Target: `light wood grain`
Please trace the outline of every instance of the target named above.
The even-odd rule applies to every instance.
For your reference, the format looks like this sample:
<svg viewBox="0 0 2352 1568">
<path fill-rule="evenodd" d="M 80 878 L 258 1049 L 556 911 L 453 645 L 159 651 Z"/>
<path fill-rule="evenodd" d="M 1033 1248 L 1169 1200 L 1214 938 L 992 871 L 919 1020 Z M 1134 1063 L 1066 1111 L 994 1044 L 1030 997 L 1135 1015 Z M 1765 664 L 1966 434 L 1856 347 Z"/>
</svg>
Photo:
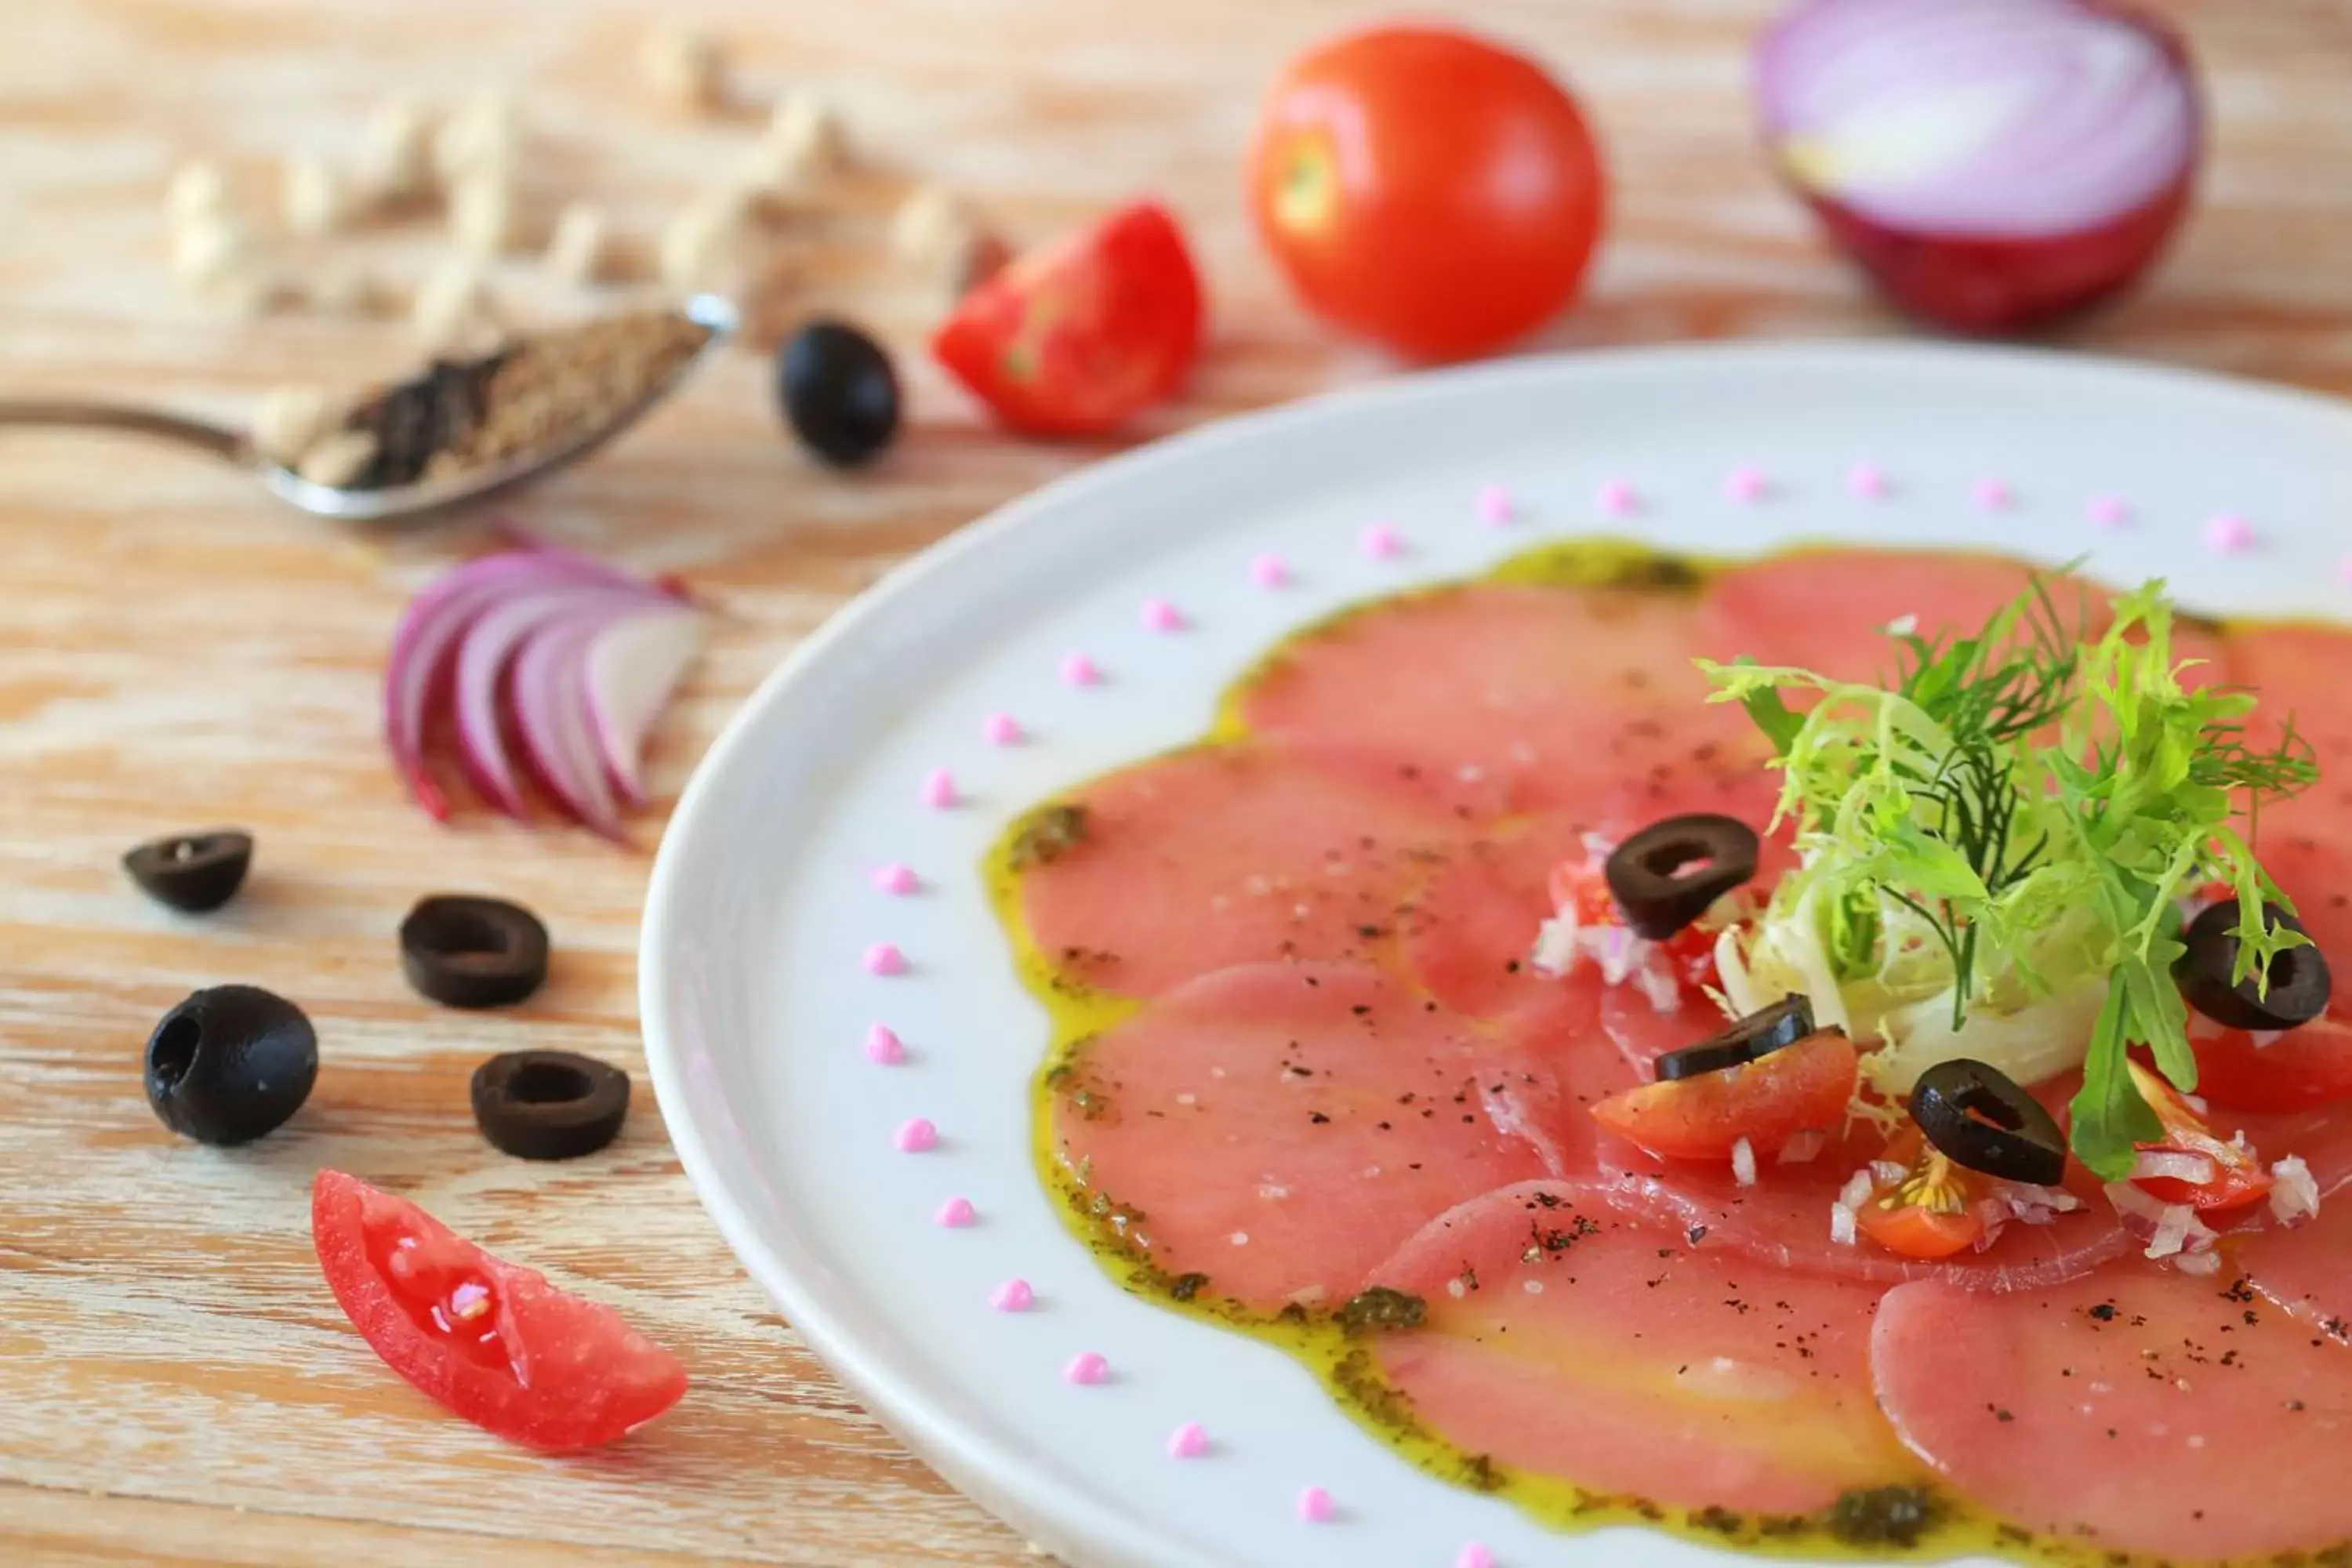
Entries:
<svg viewBox="0 0 2352 1568">
<path fill-rule="evenodd" d="M 482 540 L 478 527 L 394 537 L 342 533 L 277 510 L 232 472 L 159 449 L 29 435 L 0 439 L 0 1559 L 32 1563 L 1020 1563 L 1022 1543 L 936 1479 L 845 1397 L 743 1276 L 692 1200 L 647 1097 L 609 1152 L 552 1171 L 493 1156 L 471 1129 L 464 1079 L 483 1055 L 524 1044 L 579 1047 L 641 1069 L 633 1005 L 634 928 L 648 862 L 578 836 L 471 819 L 442 831 L 406 807 L 378 752 L 374 691 L 387 631 L 406 593 Z M 349 153 L 365 104 L 398 88 L 446 101 L 482 84 L 513 85 L 530 125 L 533 213 L 576 195 L 604 201 L 638 239 L 743 144 L 779 86 L 814 87 L 845 113 L 860 165 L 790 230 L 803 307 L 855 310 L 908 351 L 914 427 L 888 463 L 854 480 L 818 472 L 776 435 L 760 359 L 731 355 L 640 434 L 521 504 L 532 527 L 649 569 L 680 569 L 726 606 L 722 633 L 659 737 L 654 770 L 666 805 L 731 707 L 793 643 L 892 563 L 1100 448 L 1022 445 L 991 435 L 913 352 L 939 300 L 880 258 L 889 204 L 914 176 L 943 178 L 1033 237 L 1141 188 L 1165 194 L 1191 225 L 1216 300 L 1216 342 L 1190 393 L 1139 436 L 1378 374 L 1376 358 L 1329 340 L 1291 307 L 1249 240 L 1234 174 L 1260 84 L 1290 49 L 1359 14 L 1340 0 L 867 0 L 697 6 L 730 43 L 744 108 L 711 123 L 667 116 L 637 86 L 633 56 L 650 8 L 594 0 L 471 5 L 456 0 L 13 0 L 0 17 L 0 358 L 6 388 L 134 395 L 227 416 L 270 384 L 393 371 L 413 352 L 398 326 L 289 316 L 245 325 L 205 318 L 169 281 L 159 191 L 184 155 L 223 157 L 247 203 L 270 200 L 269 159 L 294 147 Z M 1753 155 L 1743 46 L 1766 7 L 1741 0 L 1492 0 L 1476 18 L 1542 48 L 1588 97 L 1618 183 L 1612 232 L 1588 300 L 1537 346 L 1894 331 Z M 2079 345 L 2352 391 L 2352 8 L 2336 0 L 2177 0 L 2211 83 L 2219 144 L 2194 224 L 2144 297 L 2075 331 Z M 689 1361 L 696 1390 L 667 1422 L 610 1454 L 559 1462 L 507 1450 L 426 1405 L 367 1355 L 320 1283 L 306 1237 L 306 1179 L 330 1163 L 412 1194 L 464 1230 L 623 1309 Z M 326 1060 L 313 1100 L 286 1133 L 232 1155 L 174 1142 L 152 1120 L 139 1091 L 138 1049 L 154 1016 L 191 987 L 236 978 L 298 997 L 320 1025 Z M 562 954 L 548 991 L 514 1016 L 464 1017 L 421 1005 L 400 983 L 391 932 L 413 898 L 438 888 L 496 889 L 548 914 Z M 114 858 L 153 831 L 234 821 L 263 846 L 250 891 L 215 920 L 173 918 L 128 889 Z M 366 239 L 373 264 L 413 280 L 438 241 L 428 230 Z M 570 308 L 516 264 L 500 287 L 519 317 Z"/>
</svg>

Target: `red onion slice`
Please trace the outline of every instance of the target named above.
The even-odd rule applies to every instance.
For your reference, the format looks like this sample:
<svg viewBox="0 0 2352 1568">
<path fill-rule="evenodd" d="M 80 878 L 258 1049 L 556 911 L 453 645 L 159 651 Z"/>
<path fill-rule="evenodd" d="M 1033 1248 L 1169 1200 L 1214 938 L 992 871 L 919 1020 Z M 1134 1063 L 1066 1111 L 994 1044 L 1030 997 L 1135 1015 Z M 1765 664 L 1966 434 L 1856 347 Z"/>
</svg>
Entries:
<svg viewBox="0 0 2352 1568">
<path fill-rule="evenodd" d="M 575 583 L 509 598 L 481 614 L 468 627 L 458 648 L 453 696 L 458 739 L 470 776 L 494 806 L 511 817 L 523 817 L 528 809 L 505 742 L 503 699 L 509 663 L 517 661 L 530 641 L 550 624 L 589 613 L 601 619 L 643 606 L 648 597 L 642 588 L 615 588 Z"/>
<path fill-rule="evenodd" d="M 516 724 L 541 781 L 576 819 L 608 838 L 624 842 L 625 835 L 590 715 L 585 679 L 585 652 L 610 622 L 617 605 L 588 605 L 536 625 L 514 661 L 511 699 Z"/>
<path fill-rule="evenodd" d="M 1763 131 L 1779 166 L 1814 204 L 1831 231 L 1903 306 L 1948 325 L 1995 330 L 2024 325 L 2091 302 L 2121 287 L 2153 258 L 2185 207 L 2203 135 L 2198 93 L 2183 45 L 2165 25 L 2095 0 L 1805 0 L 1769 28 L 1758 51 L 1758 86 Z"/>
<path fill-rule="evenodd" d="M 684 607 L 654 607 L 634 612 L 606 623 L 585 646 L 583 670 L 587 708 L 606 769 L 624 799 L 634 806 L 645 803 L 641 762 L 646 736 L 705 641 L 705 616 Z"/>
</svg>

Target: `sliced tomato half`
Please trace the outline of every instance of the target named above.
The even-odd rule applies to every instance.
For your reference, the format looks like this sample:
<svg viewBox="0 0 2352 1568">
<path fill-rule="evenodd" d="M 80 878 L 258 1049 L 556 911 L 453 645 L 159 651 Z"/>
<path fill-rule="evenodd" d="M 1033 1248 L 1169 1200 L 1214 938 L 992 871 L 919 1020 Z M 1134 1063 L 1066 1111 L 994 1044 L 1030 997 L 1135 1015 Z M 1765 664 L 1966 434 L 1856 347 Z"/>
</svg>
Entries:
<svg viewBox="0 0 2352 1568">
<path fill-rule="evenodd" d="M 1981 1180 L 1927 1143 L 1916 1126 L 1896 1136 L 1881 1158 L 1905 1168 L 1905 1173 L 1895 1181 L 1880 1183 L 1856 1213 L 1857 1228 L 1873 1241 L 1903 1257 L 1923 1260 L 1943 1259 L 1977 1246 L 1987 1228 L 1976 1204 L 1981 1194 Z"/>
<path fill-rule="evenodd" d="M 390 1368 L 445 1407 L 502 1438 L 551 1453 L 610 1444 L 654 1420 L 676 1404 L 687 1387 L 686 1371 L 675 1358 L 635 1331 L 611 1309 L 556 1289 L 536 1271 L 501 1260 L 454 1234 L 416 1205 L 335 1170 L 320 1170 L 313 1184 L 313 1243 L 327 1282 L 351 1322 Z"/>
<path fill-rule="evenodd" d="M 1769 1162 L 1797 1133 L 1811 1131 L 1832 1135 L 1842 1124 L 1857 1083 L 1857 1057 L 1845 1035 L 1826 1029 L 1776 1052 L 1730 1068 L 1679 1079 L 1645 1084 L 1596 1103 L 1591 1112 L 1605 1130 L 1661 1158 L 1715 1160 L 1729 1158 L 1743 1137 L 1759 1162 Z"/>
<path fill-rule="evenodd" d="M 1147 201 L 1118 209 L 1093 226 L 1016 258 L 966 294 L 931 342 L 934 356 L 1010 427 L 1035 435 L 1069 436 L 1106 432 L 1175 390 L 1197 355 L 1204 309 L 1198 276 L 1177 224 L 1166 208 Z"/>
<path fill-rule="evenodd" d="M 2196 1181 L 2184 1176 L 2135 1176 L 2134 1184 L 2163 1203 L 2185 1205 L 2203 1212 L 2234 1211 L 2264 1196 L 2274 1183 L 2255 1152 L 2239 1143 L 2217 1138 L 2205 1120 L 2158 1074 L 2135 1061 L 2127 1064 L 2136 1084 L 2166 1131 L 2163 1140 L 2138 1143 L 2135 1148 L 2144 1152 L 2175 1154 L 2204 1159 L 2212 1173 Z"/>
</svg>

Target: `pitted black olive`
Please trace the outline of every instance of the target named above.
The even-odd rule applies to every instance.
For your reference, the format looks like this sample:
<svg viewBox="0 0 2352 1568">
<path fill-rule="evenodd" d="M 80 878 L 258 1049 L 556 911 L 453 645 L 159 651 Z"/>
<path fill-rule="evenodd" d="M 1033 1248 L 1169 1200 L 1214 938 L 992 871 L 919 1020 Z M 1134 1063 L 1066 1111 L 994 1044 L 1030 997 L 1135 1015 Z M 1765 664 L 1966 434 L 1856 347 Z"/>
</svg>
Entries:
<svg viewBox="0 0 2352 1568">
<path fill-rule="evenodd" d="M 249 869 L 254 846 L 252 836 L 238 829 L 217 829 L 163 837 L 141 844 L 123 856 L 124 869 L 143 891 L 172 909 L 189 913 L 211 912 L 226 904 L 239 889 Z"/>
<path fill-rule="evenodd" d="M 167 1127 L 186 1137 L 215 1145 L 236 1145 L 259 1138 L 279 1127 L 304 1103 L 314 1084 L 318 1067 L 317 1036 L 306 1016 L 290 1002 L 257 986 L 230 984 L 196 991 L 169 1011 L 158 1024 L 144 1047 L 144 1082 L 152 1108 Z"/>
<path fill-rule="evenodd" d="M 2237 901 L 2228 900 L 2207 908 L 2191 921 L 2183 936 L 2186 952 L 2174 964 L 2173 974 L 2185 1001 L 2200 1014 L 2228 1027 L 2258 1032 L 2291 1029 L 2323 1015 L 2331 997 L 2332 981 L 2326 960 L 2316 946 L 2307 943 L 2283 951 L 2271 959 L 2266 976 L 2250 974 L 2242 982 L 2233 981 L 2241 944 L 2236 932 L 2241 920 Z M 2296 918 L 2275 905 L 2263 906 L 2266 928 L 2305 931 Z"/>
</svg>

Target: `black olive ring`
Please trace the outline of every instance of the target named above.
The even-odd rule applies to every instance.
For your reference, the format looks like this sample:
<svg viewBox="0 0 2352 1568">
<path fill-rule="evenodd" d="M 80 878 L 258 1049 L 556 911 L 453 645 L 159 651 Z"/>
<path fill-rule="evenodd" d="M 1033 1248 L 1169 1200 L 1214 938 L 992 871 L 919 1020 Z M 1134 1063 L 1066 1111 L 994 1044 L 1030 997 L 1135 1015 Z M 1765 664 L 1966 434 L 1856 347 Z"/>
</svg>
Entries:
<svg viewBox="0 0 2352 1568">
<path fill-rule="evenodd" d="M 563 1051 L 529 1050 L 501 1054 L 484 1062 L 473 1074 L 469 1093 L 477 1124 L 487 1141 L 505 1153 L 526 1160 L 564 1160 L 593 1153 L 609 1145 L 621 1131 L 628 1108 L 631 1083 L 625 1072 L 592 1058 Z"/>
<path fill-rule="evenodd" d="M 1916 1080 L 1908 1100 L 1909 1111 L 1927 1142 L 1954 1163 L 1978 1172 L 2005 1179 L 2047 1186 L 2058 1184 L 2064 1173 L 2066 1140 L 2048 1110 L 2016 1082 L 1985 1062 L 1957 1058 L 1930 1066 Z"/>
<path fill-rule="evenodd" d="M 218 910 L 237 893 L 249 869 L 254 847 L 253 837 L 239 829 L 215 829 L 157 838 L 139 845 L 123 855 L 122 867 L 138 886 L 156 900 L 182 912 L 201 913 Z"/>
<path fill-rule="evenodd" d="M 1753 829 L 1733 818 L 1715 814 L 1692 814 L 1664 819 L 1638 831 L 1617 847 L 1603 867 L 1606 882 L 1629 927 L 1640 937 L 1655 941 L 1671 937 L 1701 917 L 1718 899 L 1751 879 L 1757 872 L 1760 842 Z"/>
<path fill-rule="evenodd" d="M 403 921 L 399 933 L 404 972 L 413 987 L 430 1000 L 457 1008 L 486 1008 L 519 1003 L 535 993 L 546 980 L 551 943 L 545 925 L 529 910 L 505 900 L 461 895 L 434 895 L 420 901 Z"/>
<path fill-rule="evenodd" d="M 1809 999 L 1802 994 L 1790 994 L 1783 1000 L 1734 1021 L 1727 1028 L 1696 1045 L 1661 1055 L 1652 1064 L 1658 1081 L 1672 1081 L 1730 1068 L 1796 1044 L 1816 1031 Z"/>
<path fill-rule="evenodd" d="M 2223 1026 L 2252 1031 L 2276 1031 L 2294 1028 L 2319 1016 L 2327 1009 L 2333 981 L 2325 955 L 2310 942 L 2280 952 L 2271 960 L 2266 976 L 2250 974 L 2242 982 L 2232 981 L 2239 954 L 2239 906 L 2234 900 L 2213 904 L 2200 913 L 2184 932 L 2185 952 L 2175 963 L 2172 973 L 2185 1001 L 2198 1012 Z M 2272 903 L 2263 908 L 2266 929 L 2305 931 L 2295 917 Z"/>
</svg>

